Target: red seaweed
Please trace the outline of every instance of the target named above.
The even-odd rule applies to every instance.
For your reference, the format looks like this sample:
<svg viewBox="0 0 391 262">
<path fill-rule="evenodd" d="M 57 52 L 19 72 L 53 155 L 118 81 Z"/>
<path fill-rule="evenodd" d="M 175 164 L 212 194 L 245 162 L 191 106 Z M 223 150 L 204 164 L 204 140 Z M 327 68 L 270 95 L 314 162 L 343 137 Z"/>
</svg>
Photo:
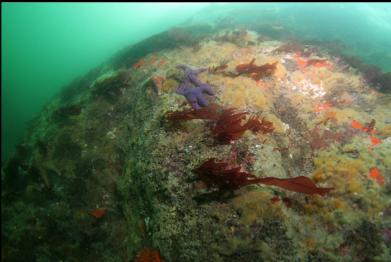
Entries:
<svg viewBox="0 0 391 262">
<path fill-rule="evenodd" d="M 260 122 L 259 119 L 252 116 L 247 123 L 248 126 L 250 130 L 251 130 L 254 132 L 258 132 L 260 131 L 265 134 L 267 133 L 271 133 L 274 130 L 273 123 L 264 119 L 264 117 Z"/>
<path fill-rule="evenodd" d="M 240 64 L 236 66 L 236 70 L 240 76 L 240 74 L 250 74 L 251 76 L 254 80 L 258 80 L 261 78 L 271 76 L 274 72 L 276 70 L 277 62 L 264 64 L 265 65 L 258 66 L 254 64 L 255 60 L 255 59 L 256 58 L 252 59 L 250 63 L 246 64 Z"/>
<path fill-rule="evenodd" d="M 229 164 L 225 162 L 216 162 L 213 157 L 205 162 L 200 166 L 194 170 L 196 174 L 198 174 L 200 179 L 210 187 L 216 186 L 221 189 L 234 190 L 246 185 L 253 184 L 257 183 L 257 177 L 253 175 L 242 170 L 242 167 L 233 167 Z"/>
<path fill-rule="evenodd" d="M 235 167 L 225 162 L 216 162 L 213 157 L 205 162 L 193 171 L 198 175 L 201 180 L 211 187 L 215 186 L 221 189 L 230 190 L 235 190 L 243 186 L 254 184 L 260 184 L 271 185 L 283 188 L 290 191 L 311 195 L 316 194 L 323 196 L 334 188 L 319 188 L 312 180 L 307 177 L 303 176 L 282 179 L 273 177 L 258 178 L 255 176 L 243 170 L 242 166 L 237 166 Z"/>
<path fill-rule="evenodd" d="M 223 71 L 228 67 L 228 63 L 226 62 L 221 63 L 219 66 L 217 66 L 209 67 L 208 71 L 211 73 L 217 73 Z"/>
<path fill-rule="evenodd" d="M 246 130 L 249 130 L 255 133 L 258 132 L 269 133 L 274 130 L 272 122 L 267 121 L 264 119 L 260 120 L 254 116 L 251 116 L 244 124 L 242 123 L 246 118 L 249 113 L 245 111 L 238 111 L 234 108 L 224 109 L 220 106 L 216 104 L 211 104 L 206 107 L 196 110 L 190 110 L 171 112 L 167 112 L 165 115 L 166 119 L 171 121 L 182 120 L 184 121 L 196 119 L 213 120 L 215 124 L 212 129 L 212 134 L 217 141 L 224 143 L 229 143 L 242 137 Z"/>
<path fill-rule="evenodd" d="M 318 188 L 314 182 L 309 178 L 304 176 L 300 176 L 296 177 L 283 179 L 272 177 L 259 178 L 258 183 L 277 186 L 283 188 L 287 190 L 311 195 L 316 194 L 323 196 L 327 193 L 333 189 L 334 188 Z"/>
<path fill-rule="evenodd" d="M 240 112 L 233 108 L 231 108 L 223 111 L 215 125 L 213 129 L 212 128 L 212 133 L 217 140 L 223 143 L 229 143 L 242 137 L 246 130 L 250 130 L 253 132 L 257 132 L 261 131 L 264 133 L 268 133 L 273 131 L 272 123 L 262 119 L 262 123 L 254 116 L 250 117 L 245 124 L 242 124 L 243 121 L 249 113 L 244 111 Z"/>
</svg>

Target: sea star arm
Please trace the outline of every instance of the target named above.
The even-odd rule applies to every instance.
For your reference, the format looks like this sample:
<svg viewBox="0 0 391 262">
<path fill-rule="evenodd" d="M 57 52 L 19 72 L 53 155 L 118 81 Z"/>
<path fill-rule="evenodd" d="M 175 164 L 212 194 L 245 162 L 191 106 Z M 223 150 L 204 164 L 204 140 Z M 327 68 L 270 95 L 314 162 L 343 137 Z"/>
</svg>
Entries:
<svg viewBox="0 0 391 262">
<path fill-rule="evenodd" d="M 203 83 L 198 87 L 201 89 L 202 93 L 205 93 L 212 96 L 215 96 L 216 94 L 215 92 L 209 84 Z"/>
</svg>

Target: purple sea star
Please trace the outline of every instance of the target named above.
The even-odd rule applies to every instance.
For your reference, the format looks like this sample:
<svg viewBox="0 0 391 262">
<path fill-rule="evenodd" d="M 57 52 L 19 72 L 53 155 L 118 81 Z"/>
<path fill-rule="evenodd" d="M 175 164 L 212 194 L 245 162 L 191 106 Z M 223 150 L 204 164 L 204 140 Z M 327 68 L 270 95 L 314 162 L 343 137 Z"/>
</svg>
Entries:
<svg viewBox="0 0 391 262">
<path fill-rule="evenodd" d="M 186 65 L 181 64 L 176 67 L 183 69 L 184 71 L 184 80 L 186 80 L 191 82 L 195 85 L 198 86 L 202 84 L 202 82 L 201 81 L 197 79 L 198 74 L 199 74 L 207 70 L 206 68 L 193 69 Z"/>
<path fill-rule="evenodd" d="M 184 95 L 187 100 L 191 105 L 193 109 L 197 110 L 208 105 L 208 100 L 202 94 L 207 94 L 213 96 L 215 95 L 215 93 L 211 86 L 207 84 L 200 81 L 197 77 L 198 74 L 207 70 L 207 69 L 203 68 L 199 69 L 192 69 L 185 65 L 178 65 L 178 68 L 184 69 L 184 78 L 179 86 L 176 91 L 179 94 Z M 196 87 L 192 87 L 192 84 L 196 85 Z"/>
</svg>

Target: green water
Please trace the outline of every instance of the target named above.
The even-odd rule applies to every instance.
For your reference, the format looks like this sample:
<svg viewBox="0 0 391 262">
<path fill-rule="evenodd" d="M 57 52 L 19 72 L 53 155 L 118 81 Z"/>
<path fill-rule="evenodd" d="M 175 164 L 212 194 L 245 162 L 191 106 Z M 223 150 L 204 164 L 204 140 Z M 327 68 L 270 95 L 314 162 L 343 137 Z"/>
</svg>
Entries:
<svg viewBox="0 0 391 262">
<path fill-rule="evenodd" d="M 82 75 L 102 63 L 119 50 L 130 44 L 135 43 L 147 37 L 184 22 L 191 24 L 210 22 L 225 16 L 232 18 L 231 24 L 247 21 L 266 22 L 276 26 L 289 27 L 292 34 L 298 37 L 325 40 L 340 40 L 346 45 L 349 53 L 362 58 L 365 62 L 376 64 L 386 71 L 391 71 L 391 4 L 362 3 L 358 4 L 222 4 L 196 3 L 189 4 L 139 3 L 104 3 L 98 4 L 76 3 L 67 4 L 63 3 L 2 3 L 2 143 L 2 160 L 8 158 L 23 135 L 29 123 L 49 100 L 65 85 L 75 78 Z"/>
<path fill-rule="evenodd" d="M 84 74 L 91 69 L 102 63 L 116 52 L 128 45 L 160 32 L 183 21 L 206 5 L 204 4 L 133 4 L 119 3 L 115 4 L 53 3 L 2 3 L 2 127 L 2 158 L 6 159 L 24 133 L 28 123 L 57 92 L 74 78 Z"/>
</svg>

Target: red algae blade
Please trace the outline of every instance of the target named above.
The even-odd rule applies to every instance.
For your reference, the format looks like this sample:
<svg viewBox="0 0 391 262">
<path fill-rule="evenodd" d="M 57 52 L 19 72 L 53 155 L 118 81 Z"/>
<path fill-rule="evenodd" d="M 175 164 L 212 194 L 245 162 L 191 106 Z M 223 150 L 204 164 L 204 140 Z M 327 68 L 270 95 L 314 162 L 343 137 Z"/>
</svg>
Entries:
<svg viewBox="0 0 391 262">
<path fill-rule="evenodd" d="M 311 195 L 316 194 L 322 195 L 322 196 L 326 194 L 330 191 L 334 189 L 332 188 L 318 188 L 312 180 L 307 177 L 303 176 L 298 176 L 298 177 L 283 179 L 271 177 L 262 178 L 258 179 L 258 183 L 277 186 L 283 188 L 287 190 Z"/>
</svg>

